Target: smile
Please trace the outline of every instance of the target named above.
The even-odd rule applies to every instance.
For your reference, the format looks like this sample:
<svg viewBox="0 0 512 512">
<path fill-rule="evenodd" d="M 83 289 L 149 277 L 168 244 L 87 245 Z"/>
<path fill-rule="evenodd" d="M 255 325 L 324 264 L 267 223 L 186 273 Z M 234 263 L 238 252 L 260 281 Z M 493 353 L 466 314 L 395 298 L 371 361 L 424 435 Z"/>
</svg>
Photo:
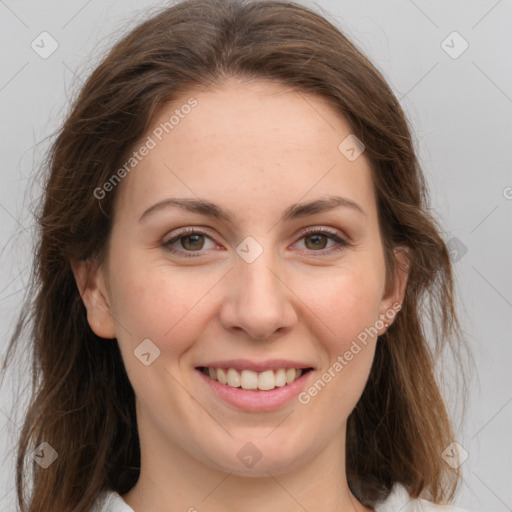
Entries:
<svg viewBox="0 0 512 512">
<path fill-rule="evenodd" d="M 204 386 L 205 400 L 213 399 L 236 409 L 249 412 L 269 412 L 280 408 L 288 404 L 297 403 L 296 398 L 304 389 L 315 375 L 314 368 L 297 362 L 294 364 L 289 361 L 277 361 L 256 363 L 246 360 L 233 360 L 212 363 L 207 366 L 196 366 L 195 370 Z"/>
<path fill-rule="evenodd" d="M 311 368 L 284 368 L 264 370 L 259 372 L 247 369 L 238 370 L 233 368 L 217 368 L 199 367 L 198 369 L 204 374 L 221 384 L 229 386 L 233 388 L 241 388 L 245 390 L 253 390 L 268 391 L 291 384 L 299 378 L 302 374 L 311 370 Z"/>
</svg>

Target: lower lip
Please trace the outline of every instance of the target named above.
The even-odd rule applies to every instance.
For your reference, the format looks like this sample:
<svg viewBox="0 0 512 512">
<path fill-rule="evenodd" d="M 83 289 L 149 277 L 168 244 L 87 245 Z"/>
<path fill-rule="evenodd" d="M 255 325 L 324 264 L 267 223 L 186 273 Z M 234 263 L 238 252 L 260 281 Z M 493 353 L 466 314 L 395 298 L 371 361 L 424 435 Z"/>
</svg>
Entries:
<svg viewBox="0 0 512 512">
<path fill-rule="evenodd" d="M 216 395 L 229 404 L 239 409 L 249 411 L 272 411 L 290 402 L 303 390 L 308 379 L 313 372 L 312 370 L 302 375 L 292 383 L 281 387 L 277 387 L 272 390 L 267 391 L 255 390 L 245 390 L 241 388 L 235 388 L 226 384 L 222 384 L 206 375 L 200 370 L 196 370 L 202 379 Z"/>
</svg>

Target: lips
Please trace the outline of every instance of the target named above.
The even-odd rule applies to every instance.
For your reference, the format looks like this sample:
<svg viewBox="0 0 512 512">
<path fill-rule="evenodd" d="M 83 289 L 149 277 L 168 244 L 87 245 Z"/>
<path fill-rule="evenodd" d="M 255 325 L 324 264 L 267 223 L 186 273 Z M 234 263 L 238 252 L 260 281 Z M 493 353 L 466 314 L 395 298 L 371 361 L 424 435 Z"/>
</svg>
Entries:
<svg viewBox="0 0 512 512">
<path fill-rule="evenodd" d="M 310 364 L 302 362 L 281 359 L 277 359 L 259 362 L 243 359 L 237 359 L 235 360 L 215 361 L 196 367 L 196 369 L 220 384 L 234 388 L 240 388 L 244 390 L 263 391 L 268 391 L 291 384 L 305 373 L 313 369 Z"/>
<path fill-rule="evenodd" d="M 232 359 L 228 360 L 211 361 L 198 364 L 195 368 L 200 368 L 204 367 L 209 368 L 222 368 L 226 369 L 231 368 L 241 371 L 245 369 L 257 372 L 262 372 L 268 370 L 277 370 L 281 368 L 288 369 L 290 368 L 301 369 L 315 368 L 311 363 L 284 359 L 275 359 L 264 361 L 255 361 L 247 359 Z"/>
<path fill-rule="evenodd" d="M 238 361 L 211 362 L 212 367 L 204 366 L 195 367 L 196 373 L 205 386 L 200 393 L 205 401 L 212 399 L 218 400 L 236 409 L 251 412 L 268 412 L 273 411 L 293 402 L 299 394 L 315 377 L 314 368 L 301 363 L 286 361 L 275 361 L 258 363 L 236 360 Z M 242 366 L 256 367 L 264 370 L 256 371 Z M 220 374 L 220 379 L 226 378 L 226 384 L 221 383 L 218 379 Z M 286 375 L 289 371 L 290 383 L 286 383 Z M 250 386 L 253 389 L 243 389 L 242 384 Z M 257 377 L 257 385 L 254 389 L 254 377 Z M 285 379 L 284 385 L 276 385 L 283 384 L 283 371 Z M 231 380 L 231 386 L 227 380 Z M 244 381 L 241 379 L 244 374 Z"/>
</svg>

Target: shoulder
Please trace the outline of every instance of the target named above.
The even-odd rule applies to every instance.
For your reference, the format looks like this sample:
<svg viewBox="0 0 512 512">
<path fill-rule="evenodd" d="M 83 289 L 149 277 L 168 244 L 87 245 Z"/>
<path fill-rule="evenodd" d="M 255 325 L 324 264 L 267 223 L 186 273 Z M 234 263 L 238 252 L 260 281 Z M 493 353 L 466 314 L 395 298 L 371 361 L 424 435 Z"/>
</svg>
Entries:
<svg viewBox="0 0 512 512">
<path fill-rule="evenodd" d="M 403 512 L 471 512 L 464 509 L 451 505 L 440 505 L 421 498 L 415 499 L 410 497 L 406 489 L 403 485 L 396 483 L 393 488 L 391 493 L 386 500 L 376 505 L 375 512 L 394 512 L 398 511 Z"/>
<path fill-rule="evenodd" d="M 110 490 L 106 490 L 101 493 L 98 497 L 92 509 L 90 509 L 90 512 L 134 512 L 132 508 L 128 506 L 122 498 L 117 492 Z"/>
</svg>

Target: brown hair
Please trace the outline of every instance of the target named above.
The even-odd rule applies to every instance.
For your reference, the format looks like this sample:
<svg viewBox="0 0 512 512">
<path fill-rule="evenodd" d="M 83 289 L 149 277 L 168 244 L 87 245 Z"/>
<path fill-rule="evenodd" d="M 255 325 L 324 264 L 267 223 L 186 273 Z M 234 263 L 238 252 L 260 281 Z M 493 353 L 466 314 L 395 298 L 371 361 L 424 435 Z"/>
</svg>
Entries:
<svg viewBox="0 0 512 512">
<path fill-rule="evenodd" d="M 437 224 L 428 211 L 426 186 L 415 153 L 407 122 L 399 103 L 379 72 L 329 20 L 300 4 L 286 1 L 186 0 L 163 10 L 135 28 L 116 45 L 83 85 L 49 153 L 46 167 L 50 170 L 38 219 L 40 232 L 30 291 L 4 362 L 3 369 L 28 326 L 32 364 L 32 394 L 17 449 L 16 483 L 19 507 L 29 512 L 88 511 L 103 488 L 123 494 L 132 488 L 139 477 L 140 453 L 133 392 L 116 342 L 105 342 L 91 331 L 70 263 L 88 257 L 104 257 L 110 234 L 116 190 L 109 193 L 98 203 L 94 191 L 108 181 L 148 130 L 155 117 L 167 103 L 192 88 L 218 83 L 228 77 L 272 80 L 300 92 L 321 95 L 348 121 L 354 134 L 364 143 L 373 175 L 388 278 L 396 271 L 393 250 L 398 244 L 409 247 L 410 274 L 401 313 L 377 345 L 375 357 L 367 385 L 347 424 L 347 477 L 353 493 L 368 507 L 387 496 L 394 482 L 405 484 L 413 498 L 421 494 L 439 502 L 453 499 L 461 475 L 445 463 L 440 454 L 453 440 L 453 428 L 435 377 L 435 364 L 445 345 L 455 347 L 461 335 L 454 307 L 451 262 Z M 32 461 L 33 490 L 26 509 L 23 495 L 27 479 L 25 459 L 30 449 L 45 441 L 57 451 L 59 458 L 45 470 Z"/>
</svg>

